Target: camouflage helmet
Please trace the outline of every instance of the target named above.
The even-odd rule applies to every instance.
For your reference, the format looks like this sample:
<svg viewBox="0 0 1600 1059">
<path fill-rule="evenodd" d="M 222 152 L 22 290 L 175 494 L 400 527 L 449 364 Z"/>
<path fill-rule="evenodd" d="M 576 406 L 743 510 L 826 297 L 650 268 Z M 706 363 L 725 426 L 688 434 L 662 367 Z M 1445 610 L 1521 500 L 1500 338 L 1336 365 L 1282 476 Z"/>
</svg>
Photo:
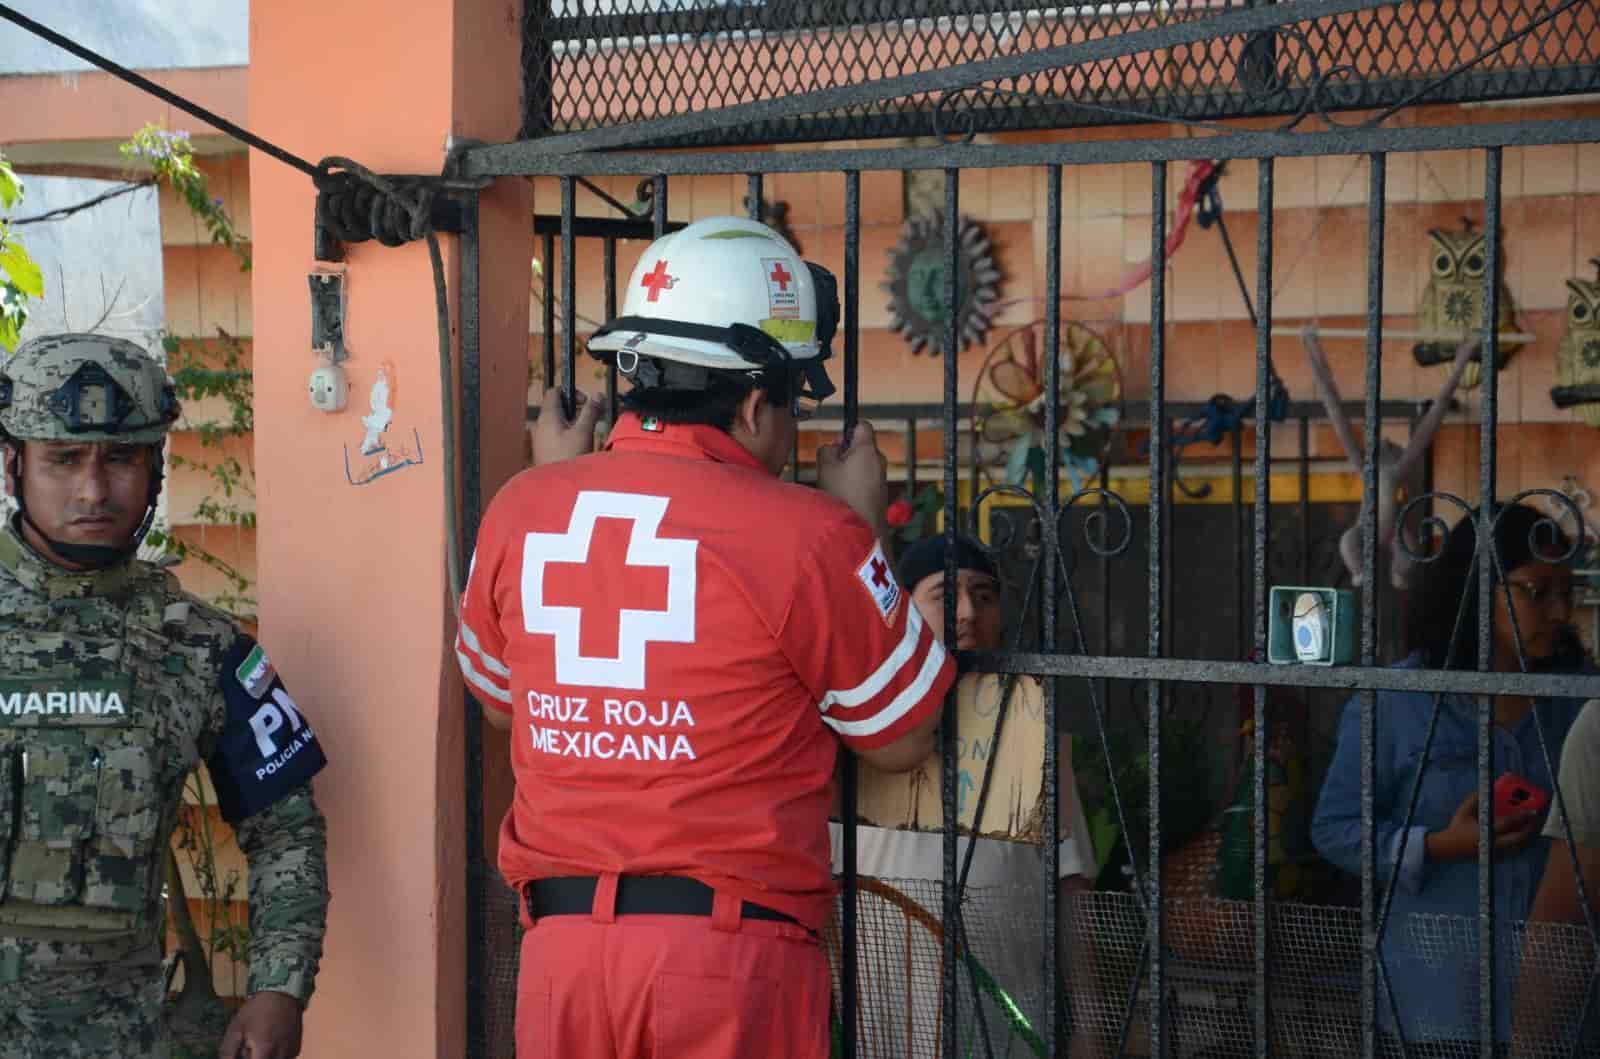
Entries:
<svg viewBox="0 0 1600 1059">
<path fill-rule="evenodd" d="M 132 341 L 96 334 L 70 333 L 38 337 L 22 344 L 0 370 L 0 430 L 11 439 L 152 444 L 162 441 L 180 412 L 175 390 L 163 367 Z"/>
</svg>

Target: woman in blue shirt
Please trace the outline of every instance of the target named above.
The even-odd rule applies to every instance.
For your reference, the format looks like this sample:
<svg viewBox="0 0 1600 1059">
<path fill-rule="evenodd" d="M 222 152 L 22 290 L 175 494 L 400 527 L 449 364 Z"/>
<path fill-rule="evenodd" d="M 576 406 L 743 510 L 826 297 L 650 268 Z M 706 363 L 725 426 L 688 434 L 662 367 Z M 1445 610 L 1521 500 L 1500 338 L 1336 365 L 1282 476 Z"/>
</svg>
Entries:
<svg viewBox="0 0 1600 1059">
<path fill-rule="evenodd" d="M 1380 690 L 1376 698 L 1375 824 L 1378 886 L 1394 881 L 1391 911 L 1381 937 L 1378 1000 L 1381 1027 L 1398 1053 L 1401 1034 L 1414 1057 L 1476 1057 L 1479 1032 L 1478 925 L 1478 697 Z M 1500 510 L 1493 538 L 1504 576 L 1497 575 L 1491 592 L 1494 668 L 1501 672 L 1536 671 L 1575 671 L 1583 667 L 1582 650 L 1569 623 L 1572 585 L 1565 559 L 1571 543 L 1540 511 L 1519 503 Z M 1476 669 L 1479 597 L 1474 516 L 1457 523 L 1438 559 L 1425 565 L 1408 601 L 1409 668 Z M 1541 815 L 1517 814 L 1495 818 L 1493 899 L 1496 916 L 1495 1037 L 1503 1049 L 1510 1038 L 1511 997 L 1516 963 L 1515 931 L 1532 906 L 1546 860 L 1548 841 L 1540 837 Z M 1583 702 L 1501 695 L 1494 698 L 1493 769 L 1521 776 L 1548 792 L 1552 787 L 1552 765 Z M 1334 755 L 1313 821 L 1312 840 L 1324 856 L 1348 872 L 1361 872 L 1361 705 L 1359 696 L 1345 707 Z M 1438 728 L 1424 762 L 1424 744 L 1436 700 L 1441 698 Z M 1406 817 L 1418 773 L 1422 784 L 1414 818 Z"/>
</svg>

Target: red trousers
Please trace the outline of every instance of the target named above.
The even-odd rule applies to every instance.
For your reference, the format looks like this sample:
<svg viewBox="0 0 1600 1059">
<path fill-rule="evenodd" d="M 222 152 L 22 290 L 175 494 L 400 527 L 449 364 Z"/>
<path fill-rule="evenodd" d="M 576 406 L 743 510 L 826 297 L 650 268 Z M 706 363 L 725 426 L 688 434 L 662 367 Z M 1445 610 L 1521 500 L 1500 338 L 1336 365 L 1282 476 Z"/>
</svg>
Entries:
<svg viewBox="0 0 1600 1059">
<path fill-rule="evenodd" d="M 718 893 L 713 916 L 665 915 L 614 916 L 603 906 L 605 885 L 596 894 L 596 915 L 543 916 L 524 937 L 521 950 L 516 1019 L 517 1059 L 829 1059 L 830 977 L 825 955 L 815 936 L 791 923 L 739 919 L 739 901 Z"/>
</svg>

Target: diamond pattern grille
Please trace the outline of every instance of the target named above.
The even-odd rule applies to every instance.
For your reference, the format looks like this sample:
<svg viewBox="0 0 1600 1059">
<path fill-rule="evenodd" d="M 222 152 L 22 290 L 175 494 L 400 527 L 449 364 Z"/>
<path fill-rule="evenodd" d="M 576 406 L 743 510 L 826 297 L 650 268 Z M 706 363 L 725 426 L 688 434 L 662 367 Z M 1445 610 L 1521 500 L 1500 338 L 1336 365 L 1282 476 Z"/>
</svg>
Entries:
<svg viewBox="0 0 1600 1059">
<path fill-rule="evenodd" d="M 769 0 L 765 3 L 697 3 L 692 0 L 529 0 L 524 17 L 525 137 L 611 126 L 879 80 L 1103 37 L 1206 19 L 1253 4 L 1240 0 L 1090 3 L 1031 9 L 1014 0 Z M 1307 20 L 1271 33 L 1226 35 L 1090 64 L 1052 69 L 992 83 L 962 99 L 962 127 L 987 132 L 1141 122 L 1180 122 L 1398 106 L 1421 98 L 1437 102 L 1600 91 L 1600 20 L 1592 3 L 1563 4 L 1552 0 L 1478 0 L 1401 4 L 1317 19 L 1313 0 L 1288 0 L 1307 9 Z M 907 97 L 700 135 L 678 146 L 930 135 L 938 131 L 932 98 Z"/>
</svg>

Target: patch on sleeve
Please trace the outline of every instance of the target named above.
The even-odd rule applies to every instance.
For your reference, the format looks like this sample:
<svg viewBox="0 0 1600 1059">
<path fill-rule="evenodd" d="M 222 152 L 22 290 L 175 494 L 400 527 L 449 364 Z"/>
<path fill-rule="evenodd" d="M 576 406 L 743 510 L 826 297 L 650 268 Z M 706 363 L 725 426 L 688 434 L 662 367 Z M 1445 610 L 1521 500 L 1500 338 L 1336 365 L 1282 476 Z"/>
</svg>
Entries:
<svg viewBox="0 0 1600 1059">
<path fill-rule="evenodd" d="M 224 820 L 232 823 L 254 816 L 306 785 L 327 763 L 316 734 L 270 665 L 263 649 L 247 636 L 241 635 L 223 662 L 220 690 L 226 707 L 221 738 L 207 763 Z"/>
<path fill-rule="evenodd" d="M 276 678 L 276 673 L 263 647 L 257 643 L 234 672 L 240 685 L 254 699 L 261 699 Z"/>
<path fill-rule="evenodd" d="M 886 624 L 891 622 L 902 600 L 902 592 L 880 543 L 876 543 L 870 553 L 857 569 L 857 576 Z"/>
</svg>

